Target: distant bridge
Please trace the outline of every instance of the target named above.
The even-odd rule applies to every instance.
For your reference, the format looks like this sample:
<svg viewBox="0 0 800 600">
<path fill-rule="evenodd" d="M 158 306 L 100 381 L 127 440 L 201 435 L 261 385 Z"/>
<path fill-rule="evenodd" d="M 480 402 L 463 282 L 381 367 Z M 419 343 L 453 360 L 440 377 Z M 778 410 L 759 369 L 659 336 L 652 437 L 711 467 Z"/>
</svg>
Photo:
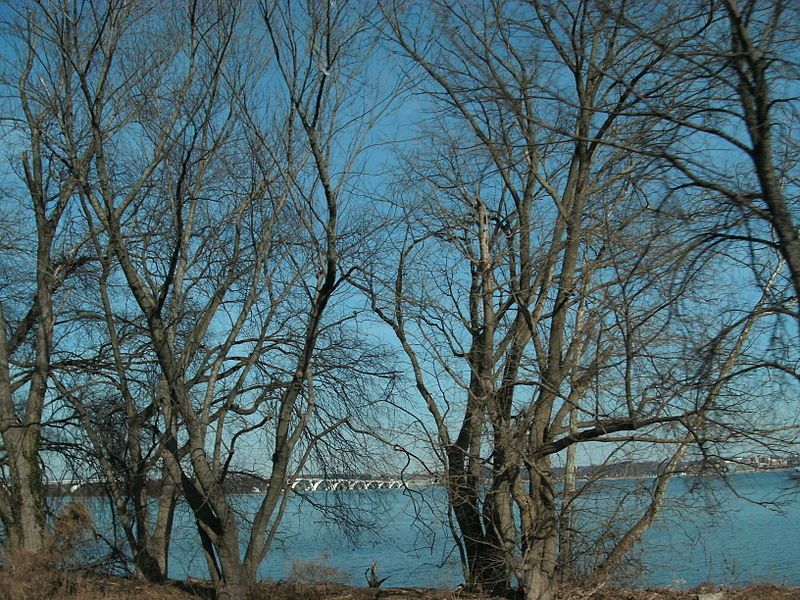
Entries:
<svg viewBox="0 0 800 600">
<path fill-rule="evenodd" d="M 397 476 L 338 476 L 329 477 L 318 475 L 303 475 L 289 480 L 285 483 L 289 489 L 298 493 L 322 491 L 358 491 L 411 488 L 421 488 L 440 485 L 439 477 L 415 474 L 404 478 Z M 51 480 L 44 482 L 46 486 L 62 494 L 67 493 L 73 493 L 106 483 L 105 479 L 97 477 L 88 478 Z M 249 483 L 239 482 L 235 487 L 241 491 L 249 491 L 253 493 L 261 493 L 269 484 L 269 479 Z"/>
<path fill-rule="evenodd" d="M 346 491 L 392 489 L 398 489 L 406 487 L 407 483 L 401 479 L 389 478 L 364 479 L 352 478 L 330 478 L 300 477 L 290 482 L 290 489 L 299 492 L 328 491 Z"/>
<path fill-rule="evenodd" d="M 106 479 L 95 477 L 80 479 L 70 479 L 48 480 L 43 483 L 47 487 L 52 487 L 57 488 L 63 491 L 68 491 L 72 493 L 76 492 L 85 486 L 95 484 L 106 484 Z"/>
</svg>

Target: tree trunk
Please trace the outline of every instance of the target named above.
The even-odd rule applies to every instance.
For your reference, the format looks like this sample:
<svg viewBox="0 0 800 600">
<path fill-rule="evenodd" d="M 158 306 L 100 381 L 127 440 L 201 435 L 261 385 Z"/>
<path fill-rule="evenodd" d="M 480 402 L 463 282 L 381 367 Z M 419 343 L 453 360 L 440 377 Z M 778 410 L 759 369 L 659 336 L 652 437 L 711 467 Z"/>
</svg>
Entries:
<svg viewBox="0 0 800 600">
<path fill-rule="evenodd" d="M 166 574 L 162 568 L 162 564 L 159 563 L 158 556 L 154 553 L 150 543 L 142 543 L 135 551 L 133 559 L 135 568 L 134 577 L 140 581 L 154 583 L 160 583 L 166 580 Z"/>
<path fill-rule="evenodd" d="M 44 513 L 42 476 L 39 460 L 39 448 L 41 437 L 41 422 L 50 364 L 52 340 L 55 319 L 52 308 L 51 276 L 52 262 L 50 256 L 54 225 L 45 218 L 45 212 L 39 196 L 33 193 L 38 235 L 35 306 L 38 310 L 35 333 L 34 360 L 24 407 L 18 413 L 14 401 L 9 367 L 13 348 L 9 347 L 5 329 L 7 324 L 0 306 L 0 326 L 3 330 L 0 336 L 0 432 L 7 456 L 10 479 L 10 499 L 11 523 L 7 523 L 9 542 L 12 547 L 35 553 L 44 548 L 46 529 Z M 36 189 L 28 180 L 31 190 Z"/>
<path fill-rule="evenodd" d="M 556 581 L 557 541 L 556 514 L 552 510 L 551 515 L 545 517 L 539 527 L 541 531 L 540 537 L 530 547 L 523 565 L 525 600 L 553 600 Z"/>
<path fill-rule="evenodd" d="M 575 495 L 576 483 L 576 445 L 572 444 L 567 448 L 563 491 L 561 505 L 561 517 L 559 525 L 559 548 L 558 552 L 559 568 L 558 581 L 563 582 L 571 580 L 575 573 L 573 544 L 574 512 L 573 500 Z M 577 430 L 576 425 L 576 410 L 571 409 L 569 418 L 570 434 L 574 434 Z"/>
<path fill-rule="evenodd" d="M 549 600 L 553 598 L 557 576 L 559 519 L 555 499 L 551 472 L 550 456 L 545 456 L 536 460 L 529 472 L 530 479 L 528 496 L 525 508 L 519 507 L 528 513 L 522 533 L 523 544 L 522 585 L 526 600 Z M 537 435 L 542 435 L 540 430 Z"/>
<path fill-rule="evenodd" d="M 455 518 L 463 543 L 466 561 L 465 584 L 469 590 L 478 593 L 487 593 L 494 596 L 506 595 L 510 588 L 510 579 L 507 566 L 502 549 L 498 544 L 492 542 L 491 538 L 486 534 L 480 513 L 475 505 L 464 497 L 463 491 L 455 493 L 448 489 L 450 498 L 449 502 L 452 507 Z"/>
<path fill-rule="evenodd" d="M 247 576 L 239 550 L 238 529 L 234 527 L 226 527 L 225 531 L 219 537 L 215 544 L 220 572 L 220 577 L 216 587 L 217 600 L 245 600 L 250 582 Z"/>
<path fill-rule="evenodd" d="M 448 501 L 452 509 L 462 540 L 466 562 L 465 584 L 470 591 L 498 596 L 506 595 L 511 588 L 508 565 L 505 559 L 502 546 L 497 542 L 497 536 L 490 531 L 494 526 L 490 519 L 485 519 L 486 514 L 492 515 L 493 509 L 488 505 L 483 516 L 479 508 L 479 496 L 480 476 L 472 473 L 467 474 L 468 470 L 466 452 L 457 445 L 452 445 L 448 452 Z M 472 417 L 468 416 L 465 420 L 469 423 Z"/>
<path fill-rule="evenodd" d="M 158 511 L 152 534 L 148 542 L 148 551 L 154 559 L 159 569 L 160 576 L 165 579 L 169 577 L 169 568 L 168 557 L 176 503 L 176 485 L 171 479 L 166 469 L 163 469 Z"/>
<path fill-rule="evenodd" d="M 5 441 L 8 456 L 11 485 L 10 503 L 13 522 L 9 524 L 8 533 L 9 543 L 12 548 L 31 552 L 38 552 L 44 547 L 45 523 L 43 507 L 42 475 L 39 463 L 38 451 L 39 439 L 38 426 L 19 426 L 12 431 L 6 432 Z"/>
<path fill-rule="evenodd" d="M 149 535 L 146 531 L 139 539 L 139 546 L 136 551 L 134 558 L 136 578 L 147 581 L 156 583 L 165 581 L 169 577 L 168 556 L 176 502 L 176 485 L 164 471 L 161 485 L 155 522 Z"/>
<path fill-rule="evenodd" d="M 474 592 L 487 594 L 491 596 L 507 596 L 511 588 L 508 573 L 508 569 L 504 559 L 502 549 L 492 544 L 485 539 L 472 542 L 471 558 L 470 571 L 470 579 L 466 582 L 468 589 Z"/>
<path fill-rule="evenodd" d="M 552 575 L 550 570 L 542 568 L 542 563 L 532 568 L 526 569 L 525 600 L 552 600 L 554 596 L 555 584 L 555 579 Z"/>
</svg>

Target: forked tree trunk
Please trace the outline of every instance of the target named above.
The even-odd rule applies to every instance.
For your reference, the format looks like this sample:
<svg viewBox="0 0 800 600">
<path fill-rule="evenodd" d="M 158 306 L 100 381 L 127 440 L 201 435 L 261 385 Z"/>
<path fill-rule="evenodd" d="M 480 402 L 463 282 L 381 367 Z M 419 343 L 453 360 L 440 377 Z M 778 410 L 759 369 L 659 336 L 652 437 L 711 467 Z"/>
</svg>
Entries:
<svg viewBox="0 0 800 600">
<path fill-rule="evenodd" d="M 508 573 L 508 569 L 501 549 L 493 545 L 485 539 L 475 540 L 468 544 L 468 555 L 470 559 L 469 577 L 467 581 L 467 588 L 472 591 L 498 597 L 507 596 L 511 588 Z"/>
<path fill-rule="evenodd" d="M 155 519 L 150 533 L 146 532 L 139 538 L 141 543 L 134 556 L 135 570 L 135 576 L 140 579 L 152 582 L 161 582 L 166 580 L 169 575 L 168 557 L 176 503 L 176 486 L 164 470 L 162 479 Z"/>
<path fill-rule="evenodd" d="M 488 507 L 483 518 L 475 506 L 462 500 L 458 505 L 451 496 L 450 500 L 463 542 L 467 563 L 465 577 L 465 583 L 468 590 L 500 597 L 508 595 L 512 589 L 510 572 L 503 540 L 498 536 L 497 511 L 492 507 Z"/>
<path fill-rule="evenodd" d="M 479 507 L 479 503 L 481 479 L 478 473 L 468 472 L 475 467 L 469 464 L 469 460 L 463 446 L 464 440 L 470 437 L 473 420 L 469 414 L 465 419 L 465 425 L 459 437 L 462 445 L 454 444 L 448 451 L 448 502 L 453 512 L 463 545 L 465 564 L 465 583 L 468 590 L 479 593 L 486 593 L 495 596 L 506 596 L 511 588 L 510 574 L 502 546 L 495 534 L 493 524 L 494 508 L 490 505 L 485 505 L 483 514 Z"/>
<path fill-rule="evenodd" d="M 169 565 L 168 558 L 175 511 L 177 487 L 168 475 L 164 468 L 161 486 L 158 510 L 151 537 L 148 541 L 148 552 L 155 560 L 161 576 L 165 579 L 169 577 Z"/>
</svg>

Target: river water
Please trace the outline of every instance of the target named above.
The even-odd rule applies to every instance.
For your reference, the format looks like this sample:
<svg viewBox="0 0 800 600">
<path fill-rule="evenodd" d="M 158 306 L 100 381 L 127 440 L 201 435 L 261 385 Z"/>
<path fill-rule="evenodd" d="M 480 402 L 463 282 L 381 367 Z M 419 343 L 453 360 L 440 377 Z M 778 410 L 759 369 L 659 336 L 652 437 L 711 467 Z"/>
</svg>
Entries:
<svg viewBox="0 0 800 600">
<path fill-rule="evenodd" d="M 800 484 L 791 473 L 780 472 L 736 473 L 730 479 L 735 491 L 713 478 L 676 477 L 670 485 L 667 504 L 657 523 L 648 532 L 639 548 L 634 553 L 633 576 L 623 581 L 628 585 L 690 587 L 705 583 L 736 585 L 761 581 L 800 586 Z M 422 490 L 388 490 L 334 493 L 316 492 L 307 497 L 321 509 L 293 497 L 282 523 L 280 536 L 264 563 L 260 576 L 280 580 L 294 573 L 309 576 L 325 575 L 357 585 L 365 585 L 364 573 L 376 559 L 380 577 L 388 576 L 387 586 L 443 587 L 456 585 L 462 581 L 458 557 L 453 550 L 442 513 L 443 489 L 430 488 Z M 184 507 L 178 516 L 171 553 L 170 576 L 177 578 L 208 576 L 195 535 L 191 517 Z M 603 483 L 603 491 L 583 500 L 583 527 L 589 530 L 608 513 L 597 509 L 617 504 L 620 497 L 635 498 L 634 489 L 652 482 L 643 479 Z M 255 494 L 238 497 L 243 513 L 253 509 L 259 497 Z M 338 523 L 343 513 L 351 522 L 349 528 Z"/>
</svg>

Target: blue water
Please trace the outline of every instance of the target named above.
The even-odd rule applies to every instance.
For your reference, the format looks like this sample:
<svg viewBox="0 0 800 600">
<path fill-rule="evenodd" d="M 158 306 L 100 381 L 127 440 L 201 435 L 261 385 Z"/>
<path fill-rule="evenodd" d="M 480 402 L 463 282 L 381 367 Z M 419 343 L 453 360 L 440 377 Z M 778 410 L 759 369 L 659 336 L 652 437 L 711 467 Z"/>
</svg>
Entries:
<svg viewBox="0 0 800 600">
<path fill-rule="evenodd" d="M 694 586 L 705 582 L 725 584 L 741 584 L 759 582 L 800 585 L 800 483 L 789 473 L 740 473 L 732 476 L 736 495 L 718 480 L 700 481 L 702 485 L 686 498 L 700 508 L 695 514 L 675 508 L 669 509 L 643 539 L 643 561 L 648 570 L 646 584 L 658 585 Z M 692 478 L 677 479 L 669 490 L 673 499 L 698 482 Z M 708 506 L 717 510 L 701 512 Z"/>
<path fill-rule="evenodd" d="M 282 521 L 279 536 L 261 568 L 260 575 L 266 579 L 284 579 L 291 576 L 293 568 L 303 571 L 303 563 L 313 563 L 336 569 L 341 582 L 366 585 L 364 573 L 374 560 L 378 561 L 379 577 L 390 577 L 385 586 L 453 587 L 463 581 L 459 558 L 453 546 L 447 525 L 443 520 L 444 490 L 440 488 L 428 488 L 423 490 L 383 490 L 334 493 L 316 492 L 308 496 L 314 503 L 331 505 L 326 514 L 294 496 Z M 177 532 L 170 553 L 170 577 L 208 577 L 205 560 L 197 545 L 192 517 L 184 510 L 175 521 Z M 244 512 L 253 512 L 260 497 L 255 494 L 237 498 Z"/>
<path fill-rule="evenodd" d="M 657 523 L 646 534 L 641 545 L 633 553 L 625 584 L 648 586 L 692 587 L 702 583 L 739 584 L 765 581 L 800 586 L 800 483 L 792 479 L 792 473 L 743 473 L 731 475 L 736 494 L 717 479 L 677 478 L 670 484 L 667 503 Z M 308 561 L 335 569 L 334 578 L 364 586 L 364 571 L 377 559 L 380 577 L 390 576 L 385 585 L 433 587 L 454 586 L 462 581 L 458 556 L 454 551 L 443 516 L 443 489 L 432 488 L 420 491 L 386 490 L 335 494 L 319 492 L 310 495 L 315 504 L 344 504 L 331 512 L 346 513 L 352 527 L 343 529 L 333 517 L 293 497 L 281 526 L 281 533 L 259 573 L 265 578 L 283 579 L 298 571 L 308 571 Z M 190 513 L 183 507 L 177 519 L 171 554 L 170 577 L 207 577 L 205 562 L 199 548 Z M 651 482 L 645 480 L 608 482 L 601 491 L 581 502 L 587 532 L 623 497 L 631 508 L 641 505 L 634 490 Z M 260 498 L 246 495 L 238 498 L 244 513 L 252 509 Z M 601 546 L 588 546 L 590 552 Z"/>
</svg>

